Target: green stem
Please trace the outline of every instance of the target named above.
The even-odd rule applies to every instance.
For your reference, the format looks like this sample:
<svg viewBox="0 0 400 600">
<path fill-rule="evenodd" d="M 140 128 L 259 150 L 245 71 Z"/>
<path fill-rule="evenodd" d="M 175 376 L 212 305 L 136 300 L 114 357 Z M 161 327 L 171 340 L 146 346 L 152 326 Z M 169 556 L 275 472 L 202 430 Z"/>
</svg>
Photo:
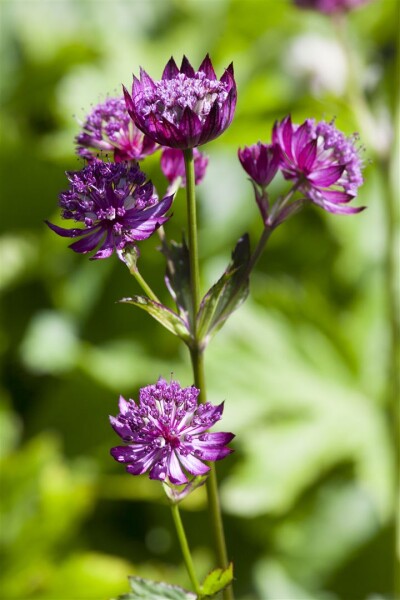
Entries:
<svg viewBox="0 0 400 600">
<path fill-rule="evenodd" d="M 200 391 L 199 401 L 206 403 L 206 388 L 203 351 L 198 347 L 197 338 L 196 316 L 200 305 L 200 281 L 197 228 L 194 163 L 192 149 L 184 150 L 186 181 L 186 187 L 188 222 L 188 243 L 190 259 L 190 279 L 193 309 L 193 317 L 192 330 L 196 343 L 190 350 L 195 385 Z M 208 503 L 218 562 L 220 567 L 224 568 L 228 567 L 228 559 L 219 498 L 215 466 L 212 462 L 206 484 L 207 490 Z M 231 585 L 223 591 L 223 600 L 234 600 L 233 591 Z"/>
<path fill-rule="evenodd" d="M 160 304 L 161 302 L 144 279 L 136 268 L 131 268 L 133 269 L 130 269 L 131 274 L 133 275 L 140 286 L 147 296 L 152 300 Z"/>
<path fill-rule="evenodd" d="M 265 248 L 267 242 L 270 236 L 274 229 L 274 227 L 266 224 L 262 234 L 257 245 L 250 258 L 247 268 L 243 277 L 244 278 L 248 277 L 261 255 Z M 301 184 L 301 180 L 294 184 L 285 197 L 281 198 L 279 202 L 279 212 L 285 207 Z"/>
<path fill-rule="evenodd" d="M 200 283 L 199 264 L 198 247 L 197 224 L 195 189 L 195 177 L 193 151 L 191 148 L 183 151 L 184 155 L 186 178 L 187 211 L 188 219 L 188 240 L 190 260 L 190 279 L 193 307 L 193 324 L 194 334 L 196 337 L 196 317 L 200 302 Z"/>
<path fill-rule="evenodd" d="M 186 568 L 195 592 L 197 596 L 201 596 L 201 588 L 196 576 L 190 550 L 179 511 L 178 504 L 174 503 L 170 503 L 172 515 L 176 529 L 178 538 L 182 553 Z"/>
</svg>

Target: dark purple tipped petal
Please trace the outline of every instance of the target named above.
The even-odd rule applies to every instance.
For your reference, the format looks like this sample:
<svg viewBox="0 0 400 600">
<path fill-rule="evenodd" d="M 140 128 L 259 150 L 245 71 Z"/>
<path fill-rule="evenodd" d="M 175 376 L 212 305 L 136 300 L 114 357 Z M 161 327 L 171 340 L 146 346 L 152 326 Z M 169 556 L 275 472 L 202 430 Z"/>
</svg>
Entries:
<svg viewBox="0 0 400 600">
<path fill-rule="evenodd" d="M 193 455 L 189 454 L 186 456 L 183 454 L 179 454 L 179 459 L 185 469 L 190 473 L 197 476 L 199 475 L 203 475 L 208 472 L 210 468 Z M 205 456 L 204 458 L 206 460 L 208 460 Z M 209 459 L 214 460 L 216 459 Z"/>
<path fill-rule="evenodd" d="M 197 146 L 200 136 L 202 132 L 202 125 L 199 117 L 188 107 L 184 110 L 180 124 L 180 131 L 183 131 L 186 137 L 190 142 L 193 147 Z"/>
<path fill-rule="evenodd" d="M 323 193 L 324 198 L 333 203 L 348 203 L 354 199 L 354 195 L 349 194 L 341 191 L 335 190 L 324 190 Z"/>
<path fill-rule="evenodd" d="M 105 233 L 103 229 L 98 229 L 97 231 L 91 234 L 87 235 L 83 237 L 79 240 L 73 243 L 69 246 L 72 250 L 78 253 L 82 253 L 84 254 L 93 250 L 103 238 Z"/>
<path fill-rule="evenodd" d="M 170 80 L 176 78 L 179 73 L 179 69 L 176 64 L 175 60 L 171 57 L 164 69 L 162 76 L 163 81 L 164 80 Z"/>
<path fill-rule="evenodd" d="M 220 131 L 221 111 L 220 106 L 217 101 L 215 101 L 207 118 L 205 122 L 200 140 L 201 144 L 206 142 L 209 139 L 213 139 L 218 136 L 218 132 Z"/>
<path fill-rule="evenodd" d="M 128 91 L 124 85 L 122 86 L 123 90 L 123 93 L 126 105 L 127 111 L 130 113 L 128 114 L 134 113 L 134 108 L 135 108 L 131 97 Z"/>
<path fill-rule="evenodd" d="M 345 168 L 343 165 L 337 165 L 329 167 L 314 171 L 308 175 L 308 179 L 313 182 L 318 186 L 327 186 L 331 185 L 337 181 L 341 176 Z"/>
<path fill-rule="evenodd" d="M 199 68 L 199 72 L 203 72 L 209 80 L 216 80 L 217 78 L 210 58 L 208 53 L 202 62 Z"/>
<path fill-rule="evenodd" d="M 317 140 L 313 140 L 308 142 L 301 151 L 298 156 L 298 162 L 299 168 L 306 172 L 310 171 L 315 161 L 317 150 L 317 144 L 318 144 Z"/>
<path fill-rule="evenodd" d="M 63 237 L 78 237 L 82 235 L 88 231 L 84 229 L 73 228 L 75 229 L 69 229 L 60 227 L 46 220 L 45 222 L 48 227 L 54 231 L 54 232 Z"/>
<path fill-rule="evenodd" d="M 153 80 L 147 73 L 143 68 L 140 68 L 140 83 L 143 89 L 147 91 L 151 91 L 155 89 L 155 84 Z"/>
<path fill-rule="evenodd" d="M 192 66 L 186 56 L 184 54 L 181 65 L 180 72 L 185 74 L 187 77 L 194 78 L 195 74 L 195 72 Z"/>
<path fill-rule="evenodd" d="M 174 450 L 172 450 L 169 459 L 168 466 L 169 474 L 169 478 L 173 484 L 180 485 L 186 483 L 188 480 L 186 476 L 183 472 L 179 461 Z"/>
</svg>

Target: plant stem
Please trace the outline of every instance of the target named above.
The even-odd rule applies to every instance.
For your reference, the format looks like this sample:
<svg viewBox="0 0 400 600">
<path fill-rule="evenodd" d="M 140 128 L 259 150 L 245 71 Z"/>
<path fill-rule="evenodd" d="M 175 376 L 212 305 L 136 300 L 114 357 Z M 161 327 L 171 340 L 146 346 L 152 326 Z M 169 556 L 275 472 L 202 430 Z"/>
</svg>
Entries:
<svg viewBox="0 0 400 600">
<path fill-rule="evenodd" d="M 195 188 L 195 177 L 193 151 L 192 149 L 185 149 L 184 155 L 186 178 L 187 211 L 188 219 L 188 241 L 190 260 L 190 279 L 193 307 L 193 322 L 192 324 L 194 337 L 196 337 L 196 317 L 200 302 L 200 280 L 199 267 L 198 246 L 197 223 Z"/>
<path fill-rule="evenodd" d="M 199 597 L 201 594 L 201 588 L 196 576 L 190 550 L 182 522 L 179 510 L 178 504 L 170 502 L 171 509 L 172 515 L 176 529 L 178 538 L 182 553 L 186 568 L 195 592 Z"/>
<path fill-rule="evenodd" d="M 136 268 L 131 268 L 133 269 L 130 269 L 131 274 L 133 275 L 140 286 L 150 299 L 154 301 L 154 302 L 161 303 L 159 299 L 158 298 Z"/>
<path fill-rule="evenodd" d="M 194 163 L 192 149 L 186 149 L 184 153 L 186 180 L 186 187 L 188 222 L 188 243 L 190 259 L 190 279 L 193 308 L 193 323 L 191 323 L 193 336 L 197 343 L 190 350 L 195 386 L 200 390 L 199 401 L 206 403 L 206 388 L 203 351 L 198 347 L 196 319 L 200 303 L 200 281 L 196 208 Z M 228 566 L 228 559 L 219 498 L 215 466 L 212 462 L 206 484 L 209 509 L 219 567 L 225 568 Z M 233 600 L 233 591 L 231 585 L 223 590 L 223 600 Z"/>
<path fill-rule="evenodd" d="M 261 255 L 264 249 L 269 238 L 275 227 L 273 225 L 265 224 L 263 232 L 256 247 L 251 256 L 246 270 L 244 276 L 244 278 L 249 276 L 251 272 Z M 286 195 L 280 200 L 279 205 L 280 212 L 285 207 L 296 191 L 301 184 L 301 181 L 297 181 L 292 187 Z"/>
</svg>

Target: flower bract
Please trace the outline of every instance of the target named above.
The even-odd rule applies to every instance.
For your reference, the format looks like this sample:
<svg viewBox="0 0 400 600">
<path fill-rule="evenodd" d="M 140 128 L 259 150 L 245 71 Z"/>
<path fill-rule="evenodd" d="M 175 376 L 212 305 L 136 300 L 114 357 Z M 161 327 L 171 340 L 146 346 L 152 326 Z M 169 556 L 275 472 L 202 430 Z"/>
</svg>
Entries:
<svg viewBox="0 0 400 600">
<path fill-rule="evenodd" d="M 280 163 L 281 152 L 279 145 L 275 144 L 267 145 L 259 142 L 256 144 L 238 150 L 238 156 L 242 166 L 252 180 L 262 187 L 267 187 L 277 173 Z"/>
<path fill-rule="evenodd" d="M 76 136 L 77 154 L 88 160 L 92 160 L 96 158 L 99 152 L 113 152 L 114 160 L 118 162 L 128 160 L 141 160 L 155 151 L 158 147 L 154 141 L 137 129 L 127 111 L 124 97 L 110 98 L 93 108 L 83 124 L 81 133 Z"/>
<path fill-rule="evenodd" d="M 68 229 L 46 222 L 51 229 L 63 237 L 81 238 L 70 245 L 71 250 L 81 253 L 90 252 L 99 247 L 92 259 L 108 258 L 114 251 L 119 252 L 127 246 L 135 246 L 136 242 L 148 238 L 161 225 L 169 219 L 165 216 L 171 205 L 173 197 L 169 195 L 159 202 L 151 182 L 146 182 L 146 177 L 136 164 L 122 163 L 106 163 L 95 159 L 80 171 L 67 172 L 70 188 L 58 196 L 64 219 L 71 219 L 81 224 L 81 228 Z"/>
<path fill-rule="evenodd" d="M 179 177 L 181 180 L 181 187 L 186 187 L 186 178 L 183 151 L 176 148 L 164 148 L 161 157 L 161 168 L 165 176 L 171 184 L 173 182 Z M 200 184 L 205 175 L 208 163 L 208 157 L 206 156 L 196 148 L 194 148 L 193 153 L 195 177 L 195 181 L 196 185 Z"/>
<path fill-rule="evenodd" d="M 275 123 L 272 137 L 273 143 L 278 144 L 281 150 L 281 170 L 285 178 L 294 181 L 299 191 L 309 199 L 331 213 L 348 214 L 360 212 L 365 207 L 352 207 L 347 204 L 357 195 L 358 187 L 364 182 L 361 171 L 362 165 L 358 150 L 355 145 L 355 137 L 348 138 L 335 127 L 333 123 L 319 122 L 309 119 L 300 125 L 292 123 L 290 115 L 280 122 Z"/>
<path fill-rule="evenodd" d="M 202 461 L 215 461 L 223 458 L 233 451 L 226 446 L 235 436 L 230 433 L 210 433 L 206 431 L 220 419 L 223 411 L 223 403 L 215 407 L 212 403 L 198 404 L 199 389 L 192 387 L 182 388 L 177 381 L 168 382 L 160 378 L 156 384 L 147 386 L 140 390 L 139 403 L 120 397 L 119 406 L 120 412 L 117 417 L 110 417 L 112 427 L 127 445 L 111 448 L 111 455 L 119 462 L 126 464 L 126 470 L 133 475 L 139 475 L 149 471 L 149 479 L 155 479 L 176 485 L 188 483 L 188 475 L 197 476 L 203 475 L 209 471 L 209 466 Z"/>
<path fill-rule="evenodd" d="M 235 109 L 237 94 L 232 64 L 226 70 L 219 81 L 216 76 L 208 54 L 196 72 L 185 56 L 179 70 L 173 58 L 166 65 L 161 80 L 155 82 L 142 68 L 139 80 L 133 76 L 132 95 L 124 88 L 127 109 L 137 127 L 159 144 L 164 146 L 183 149 L 193 148 L 211 141 L 223 133 L 232 121 Z"/>
</svg>

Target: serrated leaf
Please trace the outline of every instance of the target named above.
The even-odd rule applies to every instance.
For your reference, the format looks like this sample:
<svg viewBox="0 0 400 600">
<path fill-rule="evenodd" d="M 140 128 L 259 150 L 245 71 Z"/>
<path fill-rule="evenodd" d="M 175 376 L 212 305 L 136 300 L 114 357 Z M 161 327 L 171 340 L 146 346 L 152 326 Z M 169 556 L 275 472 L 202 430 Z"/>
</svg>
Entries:
<svg viewBox="0 0 400 600">
<path fill-rule="evenodd" d="M 213 596 L 224 589 L 232 582 L 233 578 L 233 565 L 231 562 L 226 569 L 218 568 L 209 573 L 203 583 L 201 587 L 201 591 L 202 597 L 209 597 Z"/>
<path fill-rule="evenodd" d="M 238 241 L 232 254 L 232 258 L 227 268 L 219 280 L 210 289 L 204 297 L 201 303 L 197 318 L 197 329 L 200 340 L 206 345 L 213 334 L 220 329 L 227 319 L 242 303 L 246 299 L 249 290 L 248 277 L 246 271 L 250 257 L 250 251 L 249 238 L 246 233 Z"/>
<path fill-rule="evenodd" d="M 165 277 L 165 283 L 177 307 L 180 317 L 187 323 L 193 322 L 193 309 L 192 296 L 190 282 L 190 266 L 189 251 L 184 238 L 181 244 L 173 241 L 169 244 L 163 241 L 162 252 L 167 260 L 167 267 Z"/>
<path fill-rule="evenodd" d="M 118 600 L 137 600 L 141 599 L 146 600 L 196 600 L 196 595 L 182 588 L 161 582 L 158 582 L 137 577 L 130 576 L 129 580 L 132 592 L 123 595 L 118 597 Z"/>
<path fill-rule="evenodd" d="M 119 301 L 123 303 L 131 304 L 143 309 L 168 330 L 188 343 L 192 339 L 185 323 L 181 317 L 171 310 L 163 305 L 143 296 L 134 296 L 131 298 L 124 298 Z"/>
</svg>

